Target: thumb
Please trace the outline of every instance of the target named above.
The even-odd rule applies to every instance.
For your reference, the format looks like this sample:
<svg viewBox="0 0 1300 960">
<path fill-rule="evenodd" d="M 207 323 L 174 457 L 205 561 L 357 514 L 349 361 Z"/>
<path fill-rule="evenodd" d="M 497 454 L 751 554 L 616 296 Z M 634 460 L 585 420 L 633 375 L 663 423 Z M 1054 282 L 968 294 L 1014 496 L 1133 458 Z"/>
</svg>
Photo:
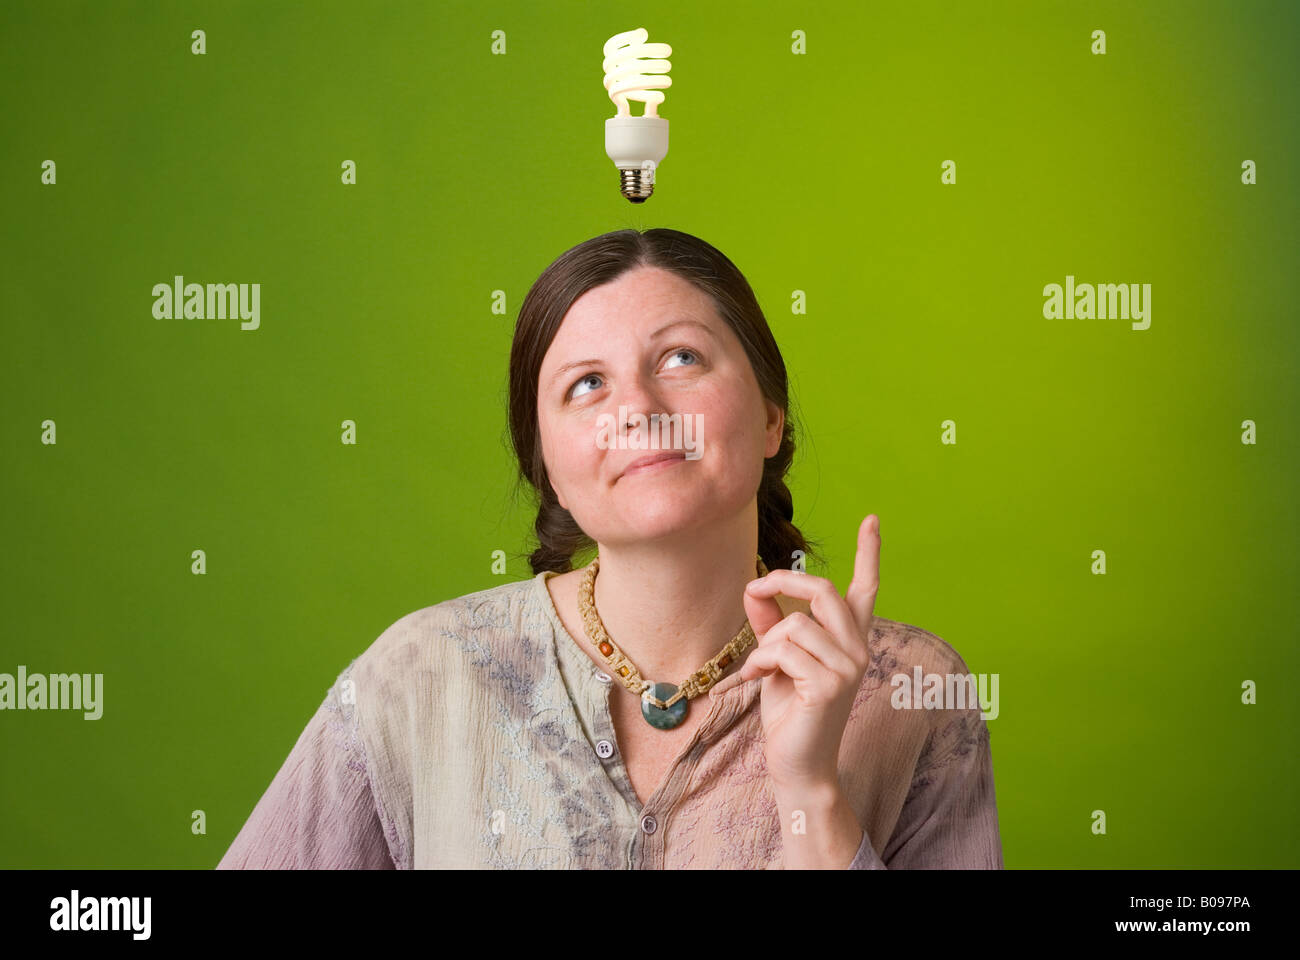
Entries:
<svg viewBox="0 0 1300 960">
<path fill-rule="evenodd" d="M 761 642 L 763 636 L 779 622 L 783 619 L 785 615 L 774 597 L 755 597 L 746 590 L 743 594 L 743 600 L 748 620 L 757 640 Z"/>
</svg>

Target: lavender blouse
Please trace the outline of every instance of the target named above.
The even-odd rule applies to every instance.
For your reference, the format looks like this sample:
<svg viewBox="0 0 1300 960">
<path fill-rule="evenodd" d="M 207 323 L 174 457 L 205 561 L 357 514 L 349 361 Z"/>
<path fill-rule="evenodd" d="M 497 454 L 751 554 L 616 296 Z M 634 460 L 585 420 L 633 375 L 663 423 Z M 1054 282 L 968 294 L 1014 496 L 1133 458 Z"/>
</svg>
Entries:
<svg viewBox="0 0 1300 960">
<path fill-rule="evenodd" d="M 562 625 L 544 581 L 555 574 L 545 571 L 528 580 L 507 583 L 423 608 L 398 619 L 341 672 L 217 868 L 377 869 L 458 868 L 783 869 L 779 811 L 766 773 L 759 703 L 761 678 L 742 683 L 733 672 L 701 698 L 710 713 L 652 796 L 641 805 L 619 753 L 607 703 L 620 692 Z M 967 674 L 965 663 L 949 644 L 921 628 L 875 616 L 870 666 L 853 704 L 840 749 L 840 783 L 864 833 L 849 869 L 1003 868 L 988 732 L 977 703 L 962 709 L 894 709 L 889 678 L 899 673 Z"/>
</svg>

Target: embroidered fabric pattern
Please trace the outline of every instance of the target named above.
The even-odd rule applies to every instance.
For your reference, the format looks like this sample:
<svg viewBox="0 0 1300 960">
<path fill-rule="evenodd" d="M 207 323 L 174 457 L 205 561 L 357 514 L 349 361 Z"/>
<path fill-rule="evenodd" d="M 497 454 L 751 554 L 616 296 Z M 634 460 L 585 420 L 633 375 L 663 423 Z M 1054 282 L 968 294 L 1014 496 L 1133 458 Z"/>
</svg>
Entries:
<svg viewBox="0 0 1300 960">
<path fill-rule="evenodd" d="M 915 773 L 907 795 L 907 803 L 934 786 L 937 772 L 957 759 L 966 757 L 972 749 L 989 741 L 989 731 L 978 710 L 970 710 L 936 727 L 928 736 L 917 763 Z"/>
<path fill-rule="evenodd" d="M 409 854 L 393 820 L 388 816 L 373 786 L 367 765 L 365 748 L 359 730 L 359 714 L 356 708 L 356 693 L 352 673 L 355 658 L 340 674 L 334 686 L 330 688 L 324 706 L 327 713 L 327 725 L 338 747 L 345 754 L 347 767 L 363 775 L 365 784 L 371 795 L 394 864 L 397 869 L 411 869 Z"/>
</svg>

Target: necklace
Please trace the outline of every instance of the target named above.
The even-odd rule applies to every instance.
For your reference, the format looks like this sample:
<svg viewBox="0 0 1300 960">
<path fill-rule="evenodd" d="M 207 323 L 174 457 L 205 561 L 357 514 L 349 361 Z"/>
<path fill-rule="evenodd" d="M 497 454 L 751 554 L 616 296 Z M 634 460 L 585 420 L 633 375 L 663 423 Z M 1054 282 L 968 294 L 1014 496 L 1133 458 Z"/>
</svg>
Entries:
<svg viewBox="0 0 1300 960">
<path fill-rule="evenodd" d="M 739 633 L 699 670 L 694 673 L 680 686 L 664 682 L 650 682 L 643 679 L 638 669 L 623 653 L 608 635 L 595 607 L 594 585 L 599 566 L 598 555 L 586 569 L 578 594 L 578 605 L 587 636 L 628 689 L 641 697 L 643 718 L 653 727 L 666 730 L 679 726 L 686 714 L 689 700 L 707 691 L 721 678 L 726 667 L 737 660 L 757 640 L 747 619 Z M 759 576 L 766 576 L 769 572 L 761 557 L 756 555 Z"/>
</svg>

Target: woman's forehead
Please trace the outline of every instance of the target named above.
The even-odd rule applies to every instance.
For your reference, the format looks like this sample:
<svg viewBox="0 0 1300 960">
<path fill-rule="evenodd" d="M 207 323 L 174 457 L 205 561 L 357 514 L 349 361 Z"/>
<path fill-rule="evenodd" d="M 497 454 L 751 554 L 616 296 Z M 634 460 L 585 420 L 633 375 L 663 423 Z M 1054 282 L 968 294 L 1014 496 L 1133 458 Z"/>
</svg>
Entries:
<svg viewBox="0 0 1300 960">
<path fill-rule="evenodd" d="M 542 366 L 553 365 L 571 358 L 556 355 L 580 352 L 590 355 L 607 345 L 636 346 L 653 343 L 657 339 L 695 329 L 725 344 L 727 329 L 708 295 L 693 288 L 691 296 L 624 296 L 576 301 L 557 330 Z"/>
<path fill-rule="evenodd" d="M 566 314 L 561 328 L 573 323 L 650 322 L 661 317 L 675 316 L 687 312 L 693 315 L 713 313 L 709 296 L 683 278 L 672 272 L 656 268 L 635 270 L 624 274 L 612 281 L 589 289 L 576 299 Z"/>
</svg>

